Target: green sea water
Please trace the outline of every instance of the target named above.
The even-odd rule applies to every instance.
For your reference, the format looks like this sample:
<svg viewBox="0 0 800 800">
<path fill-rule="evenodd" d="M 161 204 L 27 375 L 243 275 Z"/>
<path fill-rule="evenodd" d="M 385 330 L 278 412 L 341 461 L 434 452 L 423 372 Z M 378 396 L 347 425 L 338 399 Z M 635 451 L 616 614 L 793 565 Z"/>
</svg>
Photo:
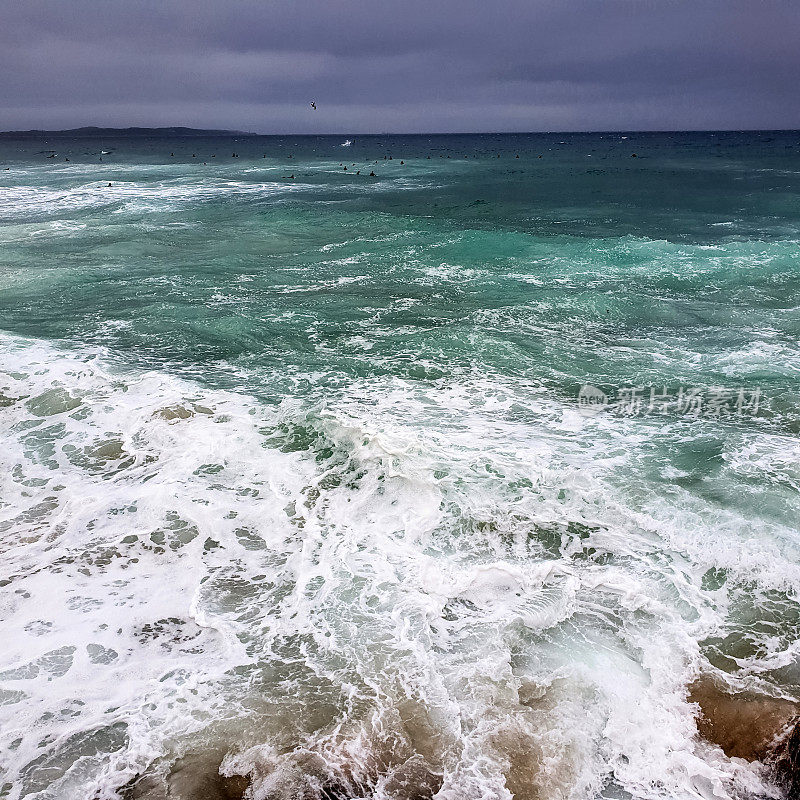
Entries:
<svg viewBox="0 0 800 800">
<path fill-rule="evenodd" d="M 698 736 L 687 688 L 701 676 L 727 689 L 800 699 L 800 133 L 728 132 L 350 137 L 155 138 L 0 138 L 0 570 L 7 649 L 0 657 L 0 798 L 131 797 L 200 797 L 174 766 L 203 753 L 203 769 L 249 775 L 259 797 L 407 798 L 738 797 L 778 792 L 763 765 L 734 760 Z"/>
</svg>

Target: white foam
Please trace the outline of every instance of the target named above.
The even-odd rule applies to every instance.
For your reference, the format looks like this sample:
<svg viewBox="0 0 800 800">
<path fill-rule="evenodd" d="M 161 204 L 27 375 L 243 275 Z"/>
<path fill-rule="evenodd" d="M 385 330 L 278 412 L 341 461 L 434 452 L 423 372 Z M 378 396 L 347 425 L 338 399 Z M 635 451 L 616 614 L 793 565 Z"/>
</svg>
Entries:
<svg viewBox="0 0 800 800">
<path fill-rule="evenodd" d="M 686 686 L 705 663 L 700 641 L 724 627 L 730 607 L 723 593 L 702 588 L 704 571 L 721 565 L 750 585 L 784 588 L 798 569 L 774 543 L 790 533 L 777 523 L 727 512 L 679 490 L 669 497 L 618 480 L 647 438 L 629 421 L 602 416 L 578 422 L 570 407 L 532 384 L 469 373 L 437 386 L 390 378 L 356 380 L 340 391 L 286 399 L 278 408 L 155 372 L 131 371 L 104 355 L 2 336 L 0 350 L 3 435 L 0 476 L 4 646 L 0 656 L 0 748 L 12 798 L 113 797 L 115 789 L 143 770 L 165 769 L 170 759 L 210 737 L 231 752 L 222 769 L 252 775 L 255 799 L 325 781 L 379 798 L 392 796 L 392 781 L 429 782 L 443 799 L 508 798 L 514 785 L 548 799 L 594 796 L 608 783 L 634 797 L 727 798 L 770 790 L 760 767 L 728 758 L 698 738 Z M 746 447 L 730 453 L 731 470 L 753 462 Z"/>
<path fill-rule="evenodd" d="M 102 180 L 61 188 L 49 186 L 21 185 L 6 188 L 0 196 L 0 216 L 11 219 L 70 214 L 77 211 L 114 208 L 113 213 L 160 212 L 179 209 L 190 205 L 208 202 L 224 196 L 266 198 L 303 190 L 307 185 L 282 181 L 250 182 L 217 177 L 206 180 L 167 180 L 144 183 L 128 180 L 112 181 L 110 186 Z"/>
</svg>

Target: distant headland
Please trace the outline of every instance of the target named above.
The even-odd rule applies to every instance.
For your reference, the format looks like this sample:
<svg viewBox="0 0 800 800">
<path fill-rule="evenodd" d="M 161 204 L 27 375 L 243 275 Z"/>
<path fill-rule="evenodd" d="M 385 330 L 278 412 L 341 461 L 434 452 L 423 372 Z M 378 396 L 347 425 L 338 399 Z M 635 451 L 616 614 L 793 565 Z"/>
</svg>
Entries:
<svg viewBox="0 0 800 800">
<path fill-rule="evenodd" d="M 88 126 L 71 129 L 55 130 L 43 130 L 35 129 L 27 130 L 5 131 L 0 132 L 0 138 L 38 138 L 42 137 L 57 138 L 92 138 L 115 137 L 119 138 L 176 137 L 201 137 L 243 135 L 257 135 L 246 131 L 207 129 L 198 129 L 187 127 L 138 127 L 116 128 Z"/>
</svg>

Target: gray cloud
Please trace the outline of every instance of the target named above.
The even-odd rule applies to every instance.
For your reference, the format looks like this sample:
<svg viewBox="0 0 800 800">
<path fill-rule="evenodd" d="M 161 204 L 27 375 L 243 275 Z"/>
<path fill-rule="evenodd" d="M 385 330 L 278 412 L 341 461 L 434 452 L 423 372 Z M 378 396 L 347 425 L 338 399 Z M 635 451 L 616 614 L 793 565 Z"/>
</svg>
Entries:
<svg viewBox="0 0 800 800">
<path fill-rule="evenodd" d="M 132 0 L 0 0 L 0 128 L 180 124 L 271 132 L 323 132 L 800 127 L 800 6 L 790 0 L 440 0 L 327 0 L 264 1 Z M 319 111 L 309 109 L 310 99 L 316 99 Z"/>
</svg>

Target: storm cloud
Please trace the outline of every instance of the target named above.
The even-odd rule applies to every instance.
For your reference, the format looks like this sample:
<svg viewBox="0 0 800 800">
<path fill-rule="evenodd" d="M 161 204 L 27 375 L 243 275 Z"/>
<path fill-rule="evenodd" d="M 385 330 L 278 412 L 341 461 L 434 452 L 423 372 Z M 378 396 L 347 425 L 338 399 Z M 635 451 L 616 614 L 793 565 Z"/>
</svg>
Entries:
<svg viewBox="0 0 800 800">
<path fill-rule="evenodd" d="M 195 2 L 118 0 L 0 1 L 0 129 L 146 125 L 184 125 L 240 129 L 261 132 L 364 132 L 800 128 L 800 5 L 789 0 L 504 0 L 496 2 L 465 0 L 328 0 Z"/>
</svg>

